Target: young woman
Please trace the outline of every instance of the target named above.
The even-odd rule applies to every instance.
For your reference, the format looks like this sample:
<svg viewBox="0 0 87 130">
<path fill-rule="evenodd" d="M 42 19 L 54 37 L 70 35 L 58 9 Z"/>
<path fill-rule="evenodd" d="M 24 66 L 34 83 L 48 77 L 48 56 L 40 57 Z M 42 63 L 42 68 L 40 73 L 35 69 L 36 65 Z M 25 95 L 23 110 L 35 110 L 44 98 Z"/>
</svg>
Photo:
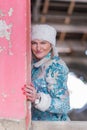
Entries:
<svg viewBox="0 0 87 130">
<path fill-rule="evenodd" d="M 61 59 L 58 55 L 55 45 L 56 43 L 56 30 L 52 27 L 48 25 L 34 25 L 32 28 L 31 38 L 32 40 L 31 44 L 32 58 L 32 82 L 29 86 L 25 86 L 24 89 L 24 91 L 28 100 L 31 101 L 32 105 L 32 120 L 41 120 L 60 121 L 64 121 L 69 120 L 67 113 L 68 113 L 69 109 L 69 96 L 67 86 L 67 79 L 68 71 L 69 71 L 66 65 Z"/>
</svg>

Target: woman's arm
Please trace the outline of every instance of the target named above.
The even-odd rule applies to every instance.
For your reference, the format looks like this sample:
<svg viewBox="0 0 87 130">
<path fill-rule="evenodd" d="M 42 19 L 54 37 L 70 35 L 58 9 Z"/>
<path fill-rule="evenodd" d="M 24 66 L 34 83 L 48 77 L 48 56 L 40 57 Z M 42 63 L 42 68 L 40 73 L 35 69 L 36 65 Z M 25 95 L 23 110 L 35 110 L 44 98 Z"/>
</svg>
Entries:
<svg viewBox="0 0 87 130">
<path fill-rule="evenodd" d="M 39 93 L 41 94 L 41 102 L 35 106 L 38 109 L 42 111 L 48 111 L 52 113 L 66 113 L 68 112 L 70 108 L 69 103 L 69 95 L 67 87 L 67 83 L 68 71 L 68 67 L 67 69 L 66 65 L 62 65 L 55 62 L 55 63 L 53 62 L 48 68 L 46 71 L 46 80 L 47 84 L 48 94 L 43 93 Z"/>
</svg>

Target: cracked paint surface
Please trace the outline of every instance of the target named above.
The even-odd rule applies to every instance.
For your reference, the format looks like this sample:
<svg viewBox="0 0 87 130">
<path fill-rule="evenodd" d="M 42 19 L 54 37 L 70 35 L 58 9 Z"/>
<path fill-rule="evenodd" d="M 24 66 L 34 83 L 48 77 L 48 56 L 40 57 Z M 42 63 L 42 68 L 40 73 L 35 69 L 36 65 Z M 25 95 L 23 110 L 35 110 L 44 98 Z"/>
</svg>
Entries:
<svg viewBox="0 0 87 130">
<path fill-rule="evenodd" d="M 28 45 L 25 43 L 30 43 L 30 36 L 28 39 L 26 34 L 27 30 L 26 25 L 28 21 L 29 24 L 29 19 L 27 22 L 26 6 L 29 4 L 25 3 L 28 1 L 12 0 L 6 0 L 4 3 L 3 0 L 0 0 L 0 101 L 0 117 L 6 119 L 17 120 L 21 120 L 26 118 L 27 113 L 26 102 L 26 98 L 23 94 L 21 89 L 27 81 L 27 66 L 26 59 L 30 60 L 31 56 L 30 55 L 29 58 L 26 58 L 26 50 L 29 54 L 31 53 L 27 51 L 30 49 L 31 51 L 30 45 L 28 49 L 26 49 Z M 31 70 L 29 70 L 29 81 L 30 79 L 30 74 Z M 29 124 L 28 119 L 29 119 L 27 115 L 27 121 Z M 29 31 L 29 36 L 30 34 L 30 29 Z M 10 55 L 13 53 L 13 54 L 11 57 Z M 29 61 L 29 65 L 30 67 L 30 63 Z M 20 129 L 19 127 L 18 130 Z"/>
<path fill-rule="evenodd" d="M 3 38 L 1 39 L 5 38 L 7 40 L 8 44 L 8 49 L 6 49 L 5 45 L 3 48 L 0 44 L 0 53 L 4 51 L 7 51 L 9 55 L 13 55 L 13 53 L 11 49 L 12 47 L 11 37 L 12 31 L 12 25 L 13 27 L 12 23 L 8 24 L 7 23 L 5 19 L 3 20 L 2 18 L 0 21 L 0 38 Z M 0 9 L 0 17 L 5 17 L 7 14 L 10 18 L 12 15 L 14 10 L 12 9 L 14 8 L 10 8 L 8 12 L 6 13 L 8 14 L 3 13 L 2 9 L 1 11 Z"/>
<path fill-rule="evenodd" d="M 5 36 L 6 40 L 10 41 L 11 39 L 10 35 L 11 37 L 11 32 L 12 24 L 7 25 L 5 20 L 0 20 L 0 38 L 4 38 Z"/>
<path fill-rule="evenodd" d="M 0 16 L 2 17 L 6 16 L 5 15 L 2 11 L 1 9 L 0 12 Z"/>
<path fill-rule="evenodd" d="M 11 16 L 12 16 L 14 10 L 12 9 L 14 8 L 10 8 L 8 12 L 8 15 Z"/>
</svg>

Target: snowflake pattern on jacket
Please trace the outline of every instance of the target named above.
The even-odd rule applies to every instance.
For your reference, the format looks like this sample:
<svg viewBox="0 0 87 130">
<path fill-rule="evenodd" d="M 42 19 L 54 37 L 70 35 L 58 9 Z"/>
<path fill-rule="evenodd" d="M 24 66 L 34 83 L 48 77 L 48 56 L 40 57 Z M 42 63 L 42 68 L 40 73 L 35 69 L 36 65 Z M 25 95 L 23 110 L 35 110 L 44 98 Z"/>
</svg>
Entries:
<svg viewBox="0 0 87 130">
<path fill-rule="evenodd" d="M 65 121 L 69 120 L 68 116 L 67 114 L 70 108 L 69 101 L 69 95 L 67 87 L 67 79 L 69 70 L 68 69 L 66 65 L 62 59 L 58 56 L 51 57 L 51 53 L 49 53 L 49 54 L 39 61 L 38 62 L 34 61 L 32 65 L 32 81 L 38 93 L 41 94 L 41 102 L 37 105 L 32 104 L 32 120 L 41 120 L 58 121 Z"/>
</svg>

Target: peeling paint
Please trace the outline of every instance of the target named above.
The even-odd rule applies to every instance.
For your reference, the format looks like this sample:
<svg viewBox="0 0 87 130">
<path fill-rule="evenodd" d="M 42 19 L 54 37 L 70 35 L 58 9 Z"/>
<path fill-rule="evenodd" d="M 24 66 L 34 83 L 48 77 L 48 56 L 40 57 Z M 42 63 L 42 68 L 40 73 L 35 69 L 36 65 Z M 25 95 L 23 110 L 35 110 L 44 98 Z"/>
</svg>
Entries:
<svg viewBox="0 0 87 130">
<path fill-rule="evenodd" d="M 14 10 L 12 9 L 14 8 L 10 8 L 8 12 L 8 15 L 9 17 L 12 16 Z M 6 16 L 5 12 L 4 14 L 2 10 L 0 10 L 0 15 L 1 17 L 5 17 Z"/>
<path fill-rule="evenodd" d="M 14 10 L 12 9 L 14 8 L 10 8 L 8 12 L 9 17 L 12 16 Z"/>
<path fill-rule="evenodd" d="M 13 54 L 12 50 L 11 52 L 12 45 L 11 41 L 9 41 L 8 47 L 9 51 L 8 49 L 8 53 L 11 57 Z"/>
<path fill-rule="evenodd" d="M 3 38 L 4 37 L 8 40 L 10 40 L 11 30 L 12 24 L 7 25 L 5 20 L 0 20 L 0 38 Z"/>
<path fill-rule="evenodd" d="M 0 94 L 5 98 L 7 97 L 7 94 L 5 93 Z"/>
<path fill-rule="evenodd" d="M 0 47 L 0 52 L 2 52 L 6 50 L 6 48 L 1 46 Z"/>
<path fill-rule="evenodd" d="M 9 48 L 8 53 L 9 55 L 13 55 L 12 51 L 11 50 L 12 46 L 11 39 L 11 34 L 12 30 L 11 32 L 12 28 L 12 24 L 8 24 L 8 26 L 5 20 L 0 20 L 0 38 L 5 38 L 8 42 L 8 50 Z M 2 48 L 4 47 L 0 47 L 0 52 L 4 51 L 5 49 L 4 48 L 6 47 Z"/>
<path fill-rule="evenodd" d="M 2 17 L 6 16 L 2 11 L 1 9 L 0 11 L 0 16 Z"/>
<path fill-rule="evenodd" d="M 6 100 L 7 96 L 7 94 L 3 92 L 2 94 L 1 92 L 1 96 L 4 98 L 2 98 L 2 102 L 4 102 Z"/>
<path fill-rule="evenodd" d="M 0 19 L 0 38 L 5 38 L 7 40 L 8 44 L 8 48 L 6 49 L 5 45 L 3 48 L 0 44 L 0 53 L 4 51 L 8 51 L 6 52 L 10 55 L 13 55 L 13 53 L 11 49 L 12 47 L 11 37 L 12 31 L 12 27 L 13 27 L 12 23 L 8 24 L 7 25 L 6 20 L 4 20 Z M 7 13 L 3 13 L 2 9 L 1 11 L 0 9 L 0 17 L 5 17 L 7 14 L 10 18 L 11 17 L 14 11 L 13 8 L 10 8 Z"/>
</svg>

